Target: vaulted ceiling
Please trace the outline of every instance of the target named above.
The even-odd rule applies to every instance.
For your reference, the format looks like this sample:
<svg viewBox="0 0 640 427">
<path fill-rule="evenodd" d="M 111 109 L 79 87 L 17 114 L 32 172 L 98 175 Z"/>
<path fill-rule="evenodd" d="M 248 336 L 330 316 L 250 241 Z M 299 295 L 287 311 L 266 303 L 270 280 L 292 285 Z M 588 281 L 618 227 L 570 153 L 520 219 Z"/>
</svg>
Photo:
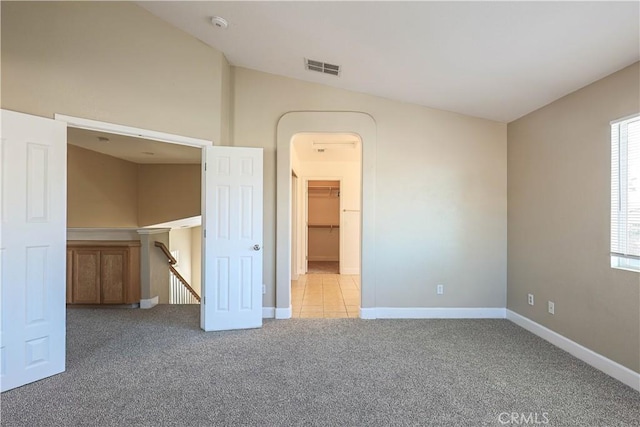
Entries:
<svg viewBox="0 0 640 427">
<path fill-rule="evenodd" d="M 640 2 L 537 2 L 430 2 L 306 1 L 296 2 L 140 1 L 139 5 L 168 22 L 223 52 L 231 64 L 288 77 L 503 122 L 512 121 L 561 97 L 639 60 L 640 56 Z M 341 65 L 340 75 L 336 76 L 305 70 L 304 58 Z M 229 22 L 226 30 L 211 24 L 212 16 L 221 16 Z"/>
</svg>

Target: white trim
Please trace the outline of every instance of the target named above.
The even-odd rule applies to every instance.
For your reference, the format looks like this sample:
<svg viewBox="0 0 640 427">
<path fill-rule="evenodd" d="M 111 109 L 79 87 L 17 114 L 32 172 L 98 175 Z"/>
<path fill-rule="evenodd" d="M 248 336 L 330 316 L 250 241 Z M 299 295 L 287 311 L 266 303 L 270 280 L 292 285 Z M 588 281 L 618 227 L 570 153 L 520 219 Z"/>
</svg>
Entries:
<svg viewBox="0 0 640 427">
<path fill-rule="evenodd" d="M 610 125 L 613 125 L 618 124 L 622 122 L 631 120 L 632 119 L 640 117 L 640 113 L 635 113 L 618 119 L 611 121 L 610 120 Z"/>
<path fill-rule="evenodd" d="M 194 138 L 139 128 L 132 127 L 105 122 L 75 117 L 56 113 L 54 116 L 55 120 L 66 122 L 67 126 L 84 129 L 107 132 L 109 133 L 154 140 L 168 143 L 200 147 L 213 145 L 213 141 Z"/>
<path fill-rule="evenodd" d="M 365 308 L 361 307 L 359 311 L 360 311 L 360 318 L 363 319 L 376 319 L 376 308 Z"/>
<path fill-rule="evenodd" d="M 639 273 L 640 271 L 640 260 L 636 257 L 629 257 L 615 254 L 611 254 L 611 268 Z"/>
<path fill-rule="evenodd" d="M 341 268 L 340 273 L 340 274 L 345 275 L 359 275 L 360 273 L 360 269 L 355 267 L 353 268 Z"/>
<path fill-rule="evenodd" d="M 271 319 L 275 318 L 275 307 L 263 307 L 262 310 L 262 318 Z"/>
<path fill-rule="evenodd" d="M 138 240 L 139 236 L 136 228 L 67 228 L 67 240 Z"/>
<path fill-rule="evenodd" d="M 616 379 L 636 390 L 640 392 L 640 374 L 577 343 L 525 317 L 510 310 L 507 310 L 507 319 L 530 332 L 542 338 L 595 368 Z"/>
<path fill-rule="evenodd" d="M 292 274 L 292 278 L 291 279 L 292 281 L 296 281 L 299 280 L 299 273 L 294 273 L 296 274 Z"/>
<path fill-rule="evenodd" d="M 276 308 L 275 311 L 275 318 L 278 319 L 290 319 L 292 316 L 292 307 L 290 306 L 286 308 Z"/>
<path fill-rule="evenodd" d="M 143 228 L 168 228 L 172 229 L 189 228 L 197 227 L 202 225 L 202 215 L 197 215 L 199 216 L 195 216 L 156 224 L 142 227 Z"/>
<path fill-rule="evenodd" d="M 141 228 L 143 229 L 138 229 L 137 232 L 140 235 L 149 235 L 167 233 L 171 231 L 171 228 Z"/>
<path fill-rule="evenodd" d="M 362 319 L 504 319 L 506 316 L 506 308 L 500 308 L 448 307 L 376 307 L 374 308 L 361 308 L 360 311 Z"/>
<path fill-rule="evenodd" d="M 148 299 L 141 299 L 140 302 L 140 309 L 148 309 L 152 308 L 157 305 L 158 305 L 159 300 L 159 296 L 155 296 L 155 297 Z"/>
</svg>

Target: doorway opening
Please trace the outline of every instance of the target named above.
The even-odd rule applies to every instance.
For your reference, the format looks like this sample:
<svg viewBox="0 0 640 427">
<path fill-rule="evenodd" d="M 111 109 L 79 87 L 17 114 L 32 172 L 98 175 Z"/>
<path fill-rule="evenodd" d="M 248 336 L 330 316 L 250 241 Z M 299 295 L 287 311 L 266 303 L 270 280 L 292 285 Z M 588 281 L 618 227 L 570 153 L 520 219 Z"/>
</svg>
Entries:
<svg viewBox="0 0 640 427">
<path fill-rule="evenodd" d="M 201 186 L 204 149 L 210 142 L 94 121 L 57 115 L 55 119 L 67 122 L 67 200 L 68 210 L 67 233 L 67 305 L 102 304 L 139 306 L 148 309 L 159 303 L 200 303 L 202 268 L 201 221 Z M 93 268 L 96 274 L 84 274 Z"/>
<path fill-rule="evenodd" d="M 291 158 L 292 172 L 297 177 L 292 188 L 292 210 L 293 216 L 291 235 L 297 237 L 292 245 L 292 261 L 291 300 L 292 317 L 338 318 L 359 317 L 361 294 L 360 290 L 361 246 L 361 209 L 362 143 L 359 136 L 351 133 L 301 133 L 294 136 L 291 143 Z"/>
<path fill-rule="evenodd" d="M 340 246 L 341 242 L 340 235 L 340 200 L 341 180 L 320 180 L 311 178 L 307 180 L 306 195 L 306 218 L 307 230 L 306 248 L 307 274 L 340 274 Z"/>
<path fill-rule="evenodd" d="M 291 157 L 292 141 L 296 135 L 304 133 L 339 133 L 357 136 L 361 143 L 361 173 L 360 238 L 359 242 L 360 252 L 360 274 L 361 278 L 360 317 L 370 319 L 376 318 L 376 284 L 375 273 L 376 255 L 375 216 L 376 160 L 377 134 L 375 121 L 369 114 L 360 112 L 309 112 L 290 112 L 283 115 L 277 124 L 277 172 L 276 239 L 276 270 L 275 317 L 279 319 L 292 318 L 291 291 L 292 267 L 292 188 L 292 161 Z"/>
</svg>

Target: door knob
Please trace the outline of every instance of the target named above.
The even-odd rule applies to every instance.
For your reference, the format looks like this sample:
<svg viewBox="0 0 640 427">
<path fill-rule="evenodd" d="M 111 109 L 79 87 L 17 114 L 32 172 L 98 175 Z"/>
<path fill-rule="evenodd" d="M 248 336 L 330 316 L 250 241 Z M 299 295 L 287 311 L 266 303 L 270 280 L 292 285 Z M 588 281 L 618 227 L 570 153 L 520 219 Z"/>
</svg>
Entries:
<svg viewBox="0 0 640 427">
<path fill-rule="evenodd" d="M 253 250 L 258 251 L 262 248 L 260 246 L 259 244 L 255 244 L 253 247 Z"/>
</svg>

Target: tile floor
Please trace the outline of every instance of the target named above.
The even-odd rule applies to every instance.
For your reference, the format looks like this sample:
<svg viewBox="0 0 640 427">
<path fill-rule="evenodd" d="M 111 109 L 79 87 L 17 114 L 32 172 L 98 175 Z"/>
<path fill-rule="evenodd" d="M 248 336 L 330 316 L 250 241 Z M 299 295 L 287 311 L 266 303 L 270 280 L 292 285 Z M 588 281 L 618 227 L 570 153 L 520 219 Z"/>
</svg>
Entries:
<svg viewBox="0 0 640 427">
<path fill-rule="evenodd" d="M 297 318 L 359 318 L 360 292 L 360 275 L 322 274 L 308 274 L 299 276 L 298 280 L 292 282 L 291 292 L 292 296 L 292 317 Z"/>
</svg>

